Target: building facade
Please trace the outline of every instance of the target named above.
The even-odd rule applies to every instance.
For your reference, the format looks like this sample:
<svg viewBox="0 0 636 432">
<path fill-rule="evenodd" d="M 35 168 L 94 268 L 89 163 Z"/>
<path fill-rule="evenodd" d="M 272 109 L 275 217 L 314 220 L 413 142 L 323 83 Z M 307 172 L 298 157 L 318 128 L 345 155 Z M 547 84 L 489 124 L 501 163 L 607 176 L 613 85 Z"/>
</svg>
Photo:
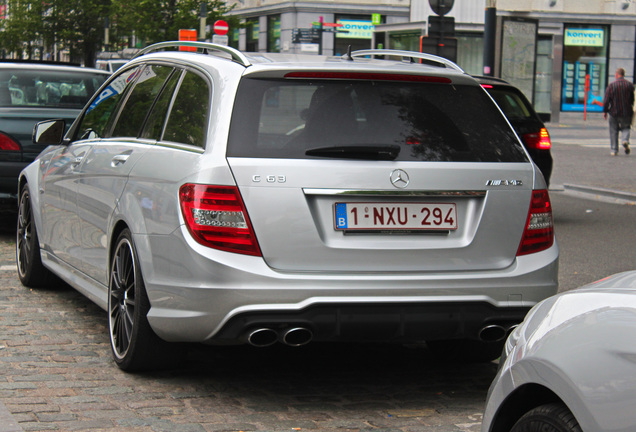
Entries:
<svg viewBox="0 0 636 432">
<path fill-rule="evenodd" d="M 561 112 L 601 112 L 604 90 L 612 80 L 617 67 L 624 67 L 627 79 L 634 80 L 636 65 L 636 3 L 631 0 L 490 0 L 487 6 L 496 8 L 495 68 L 490 74 L 506 79 L 521 88 L 533 103 L 537 111 L 556 122 Z M 301 53 L 343 55 L 348 49 L 385 48 L 419 51 L 428 46 L 445 46 L 437 51 L 453 59 L 469 74 L 484 75 L 483 55 L 486 0 L 456 0 L 447 16 L 454 19 L 452 36 L 429 35 L 429 25 L 436 17 L 427 0 L 357 0 L 296 2 L 281 0 L 242 0 L 231 13 L 244 19 L 245 27 L 230 31 L 230 45 L 246 51 Z M 315 29 L 322 25 L 322 30 L 319 40 Z"/>
</svg>

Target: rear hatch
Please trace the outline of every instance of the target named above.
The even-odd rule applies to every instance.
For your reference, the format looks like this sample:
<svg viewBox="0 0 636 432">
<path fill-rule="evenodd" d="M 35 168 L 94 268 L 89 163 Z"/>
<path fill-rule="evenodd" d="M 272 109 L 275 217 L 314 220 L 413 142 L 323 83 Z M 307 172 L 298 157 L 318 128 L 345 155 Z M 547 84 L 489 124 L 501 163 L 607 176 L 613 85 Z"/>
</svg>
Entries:
<svg viewBox="0 0 636 432">
<path fill-rule="evenodd" d="M 507 122 L 480 86 L 463 76 L 382 73 L 292 72 L 279 78 L 248 76 L 242 79 L 235 104 L 227 156 L 265 261 L 276 270 L 312 272 L 401 272 L 487 270 L 504 268 L 514 261 L 528 213 L 534 173 L 526 155 Z"/>
</svg>

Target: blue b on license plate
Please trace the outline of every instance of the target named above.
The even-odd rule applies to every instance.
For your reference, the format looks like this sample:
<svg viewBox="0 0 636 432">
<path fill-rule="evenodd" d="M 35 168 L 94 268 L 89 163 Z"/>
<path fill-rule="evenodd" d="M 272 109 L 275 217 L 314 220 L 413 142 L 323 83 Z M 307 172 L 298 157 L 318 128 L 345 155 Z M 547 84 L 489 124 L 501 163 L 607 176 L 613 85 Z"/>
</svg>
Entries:
<svg viewBox="0 0 636 432">
<path fill-rule="evenodd" d="M 457 211 L 455 203 L 336 203 L 334 207 L 335 230 L 457 230 Z"/>
</svg>

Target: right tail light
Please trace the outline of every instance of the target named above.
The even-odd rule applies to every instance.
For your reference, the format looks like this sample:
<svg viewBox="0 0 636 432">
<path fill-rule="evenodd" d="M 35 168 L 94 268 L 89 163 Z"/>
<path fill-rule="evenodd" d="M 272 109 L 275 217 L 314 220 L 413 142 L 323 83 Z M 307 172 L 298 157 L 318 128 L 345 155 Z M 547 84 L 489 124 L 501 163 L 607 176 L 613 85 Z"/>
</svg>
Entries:
<svg viewBox="0 0 636 432">
<path fill-rule="evenodd" d="M 518 249 L 517 256 L 525 255 L 542 251 L 551 247 L 554 242 L 554 229 L 551 204 L 548 191 L 544 189 L 542 190 L 533 190 L 532 197 L 525 227 L 521 242 Z"/>
</svg>

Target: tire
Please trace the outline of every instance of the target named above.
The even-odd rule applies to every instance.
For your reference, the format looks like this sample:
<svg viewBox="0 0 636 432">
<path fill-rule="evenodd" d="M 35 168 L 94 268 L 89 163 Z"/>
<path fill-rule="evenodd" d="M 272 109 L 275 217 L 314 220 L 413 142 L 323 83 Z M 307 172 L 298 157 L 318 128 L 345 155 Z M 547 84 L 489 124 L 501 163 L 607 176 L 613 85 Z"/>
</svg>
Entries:
<svg viewBox="0 0 636 432">
<path fill-rule="evenodd" d="M 495 342 L 484 342 L 476 340 L 466 339 L 459 339 L 457 340 L 443 340 L 427 342 L 427 346 L 435 358 L 446 362 L 469 363 L 485 363 L 490 362 L 500 357 L 506 340 Z"/>
<path fill-rule="evenodd" d="M 34 288 L 42 287 L 50 281 L 51 275 L 50 271 L 42 265 L 41 254 L 38 237 L 33 215 L 29 186 L 26 184 L 21 187 L 19 198 L 17 224 L 16 253 L 16 259 L 19 278 L 23 285 L 27 287 Z"/>
<path fill-rule="evenodd" d="M 567 407 L 561 403 L 551 403 L 534 408 L 522 416 L 513 427 L 510 432 L 583 432 L 577 421 Z"/>
<path fill-rule="evenodd" d="M 124 229 L 117 238 L 111 262 L 108 296 L 108 314 L 110 341 L 114 360 L 119 368 L 128 372 L 148 370 L 170 367 L 174 362 L 174 349 L 170 351 L 170 344 L 160 339 L 153 331 L 148 321 L 147 316 L 150 306 L 131 233 L 128 229 Z"/>
</svg>

